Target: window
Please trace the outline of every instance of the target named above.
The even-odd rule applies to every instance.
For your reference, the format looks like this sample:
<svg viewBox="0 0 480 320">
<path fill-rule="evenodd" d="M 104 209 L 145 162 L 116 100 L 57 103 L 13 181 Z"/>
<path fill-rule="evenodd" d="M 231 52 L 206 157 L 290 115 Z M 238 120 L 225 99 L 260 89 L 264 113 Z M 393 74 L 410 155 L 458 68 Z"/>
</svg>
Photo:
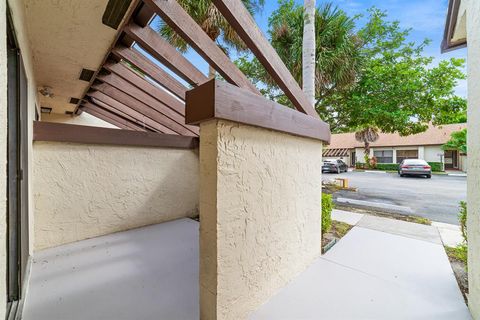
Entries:
<svg viewBox="0 0 480 320">
<path fill-rule="evenodd" d="M 418 159 L 418 150 L 397 150 L 397 163 L 401 163 L 403 160 L 408 159 Z"/>
<path fill-rule="evenodd" d="M 393 163 L 393 150 L 385 150 L 381 151 L 374 151 L 374 156 L 376 157 L 377 161 L 377 163 Z"/>
</svg>

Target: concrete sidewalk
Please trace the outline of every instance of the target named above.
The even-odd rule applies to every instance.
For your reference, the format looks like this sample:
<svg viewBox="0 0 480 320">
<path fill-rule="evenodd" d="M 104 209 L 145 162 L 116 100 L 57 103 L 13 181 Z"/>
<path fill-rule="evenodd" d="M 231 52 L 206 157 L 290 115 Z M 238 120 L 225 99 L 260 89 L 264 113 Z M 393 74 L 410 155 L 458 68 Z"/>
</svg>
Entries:
<svg viewBox="0 0 480 320">
<path fill-rule="evenodd" d="M 468 309 L 465 304 L 439 236 L 438 230 L 434 227 L 371 216 L 365 216 L 360 219 L 355 227 L 330 250 L 252 315 L 251 319 L 334 319 L 433 319 L 438 320 L 471 319 Z"/>
<path fill-rule="evenodd" d="M 438 222 L 432 222 L 432 226 L 437 229 L 443 244 L 450 247 L 455 247 L 464 242 L 460 227 L 461 226 Z M 353 212 L 335 209 L 332 212 L 332 219 L 352 225 L 357 225 L 365 215 Z M 407 230 L 411 229 L 415 236 L 428 236 L 428 234 L 434 232 L 436 237 L 436 232 L 430 228 L 426 228 L 421 225 L 416 225 L 407 223 Z M 392 224 L 391 233 L 395 234 L 396 228 L 405 225 L 405 222 L 391 219 L 384 220 L 388 224 L 391 220 L 399 222 Z M 375 219 L 370 218 L 362 223 L 374 223 Z M 378 218 L 381 220 L 386 218 Z"/>
</svg>

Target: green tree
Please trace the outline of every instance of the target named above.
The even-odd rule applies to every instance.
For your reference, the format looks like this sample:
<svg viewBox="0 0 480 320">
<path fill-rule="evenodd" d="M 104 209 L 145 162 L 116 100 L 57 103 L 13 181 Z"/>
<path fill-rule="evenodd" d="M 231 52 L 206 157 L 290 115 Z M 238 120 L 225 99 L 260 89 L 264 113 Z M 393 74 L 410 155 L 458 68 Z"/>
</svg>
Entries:
<svg viewBox="0 0 480 320">
<path fill-rule="evenodd" d="M 464 111 L 466 106 L 465 100 L 455 95 L 454 91 L 458 80 L 465 77 L 461 70 L 465 61 L 461 59 L 452 59 L 439 62 L 436 66 L 432 66 L 433 58 L 424 56 L 423 51 L 430 41 L 426 40 L 418 44 L 406 41 L 411 30 L 401 29 L 398 21 L 387 22 L 385 13 L 374 8 L 369 10 L 369 21 L 357 34 L 363 43 L 360 53 L 360 68 L 355 85 L 322 100 L 317 108 L 321 115 L 325 115 L 326 119 L 335 131 L 355 131 L 360 132 L 370 129 L 380 130 L 385 133 L 398 133 L 402 135 L 409 135 L 426 131 L 429 123 L 438 124 L 445 120 L 447 114 L 457 114 Z"/>
<path fill-rule="evenodd" d="M 460 131 L 453 132 L 449 141 L 442 146 L 443 151 L 444 150 L 457 150 L 461 153 L 463 154 L 467 154 L 467 129 L 464 129 Z"/>
<path fill-rule="evenodd" d="M 368 22 L 355 32 L 356 19 L 349 18 L 344 12 L 327 4 L 319 8 L 316 15 L 316 36 L 317 40 L 316 67 L 317 78 L 316 109 L 320 116 L 330 125 L 333 132 L 364 132 L 370 129 L 385 133 L 414 134 L 425 131 L 430 123 L 437 124 L 451 123 L 463 120 L 466 108 L 466 100 L 455 95 L 454 90 L 459 80 L 466 77 L 461 71 L 464 64 L 463 59 L 453 59 L 441 61 L 435 65 L 432 57 L 424 56 L 424 49 L 429 43 L 428 39 L 418 44 L 408 40 L 411 29 L 402 29 L 398 21 L 387 21 L 386 13 L 375 8 L 368 10 Z M 296 79 L 301 83 L 301 52 L 302 8 L 291 1 L 282 0 L 280 8 L 269 19 L 269 32 L 272 44 Z M 259 84 L 265 94 L 282 103 L 286 103 L 282 92 L 270 82 L 257 62 L 244 57 L 237 62 L 243 71 Z"/>
<path fill-rule="evenodd" d="M 229 49 L 233 49 L 238 51 L 242 51 L 246 50 L 246 46 L 234 30 L 216 7 L 211 0 L 176 0 L 185 10 L 200 26 L 207 34 L 215 42 L 228 54 Z M 186 52 L 190 46 L 172 29 L 165 23 L 161 20 L 157 31 L 173 45 L 182 52 Z M 252 15 L 263 7 L 264 0 L 242 0 L 243 4 Z M 215 71 L 210 65 L 209 70 L 209 77 L 212 78 L 215 76 Z"/>
<path fill-rule="evenodd" d="M 341 10 L 331 4 L 324 4 L 315 9 L 315 102 L 334 92 L 339 89 L 344 88 L 354 83 L 358 65 L 358 48 L 360 44 L 354 32 L 355 24 L 355 19 L 350 18 Z M 282 60 L 300 85 L 302 85 L 302 70 L 303 34 L 305 19 L 305 10 L 301 5 L 297 5 L 293 0 L 280 0 L 278 9 L 273 12 L 269 19 L 269 28 L 268 33 L 272 45 L 276 50 Z M 291 104 L 267 73 L 258 60 L 248 55 L 240 57 L 236 62 L 240 68 L 261 90 L 267 97 L 289 106 Z"/>
</svg>

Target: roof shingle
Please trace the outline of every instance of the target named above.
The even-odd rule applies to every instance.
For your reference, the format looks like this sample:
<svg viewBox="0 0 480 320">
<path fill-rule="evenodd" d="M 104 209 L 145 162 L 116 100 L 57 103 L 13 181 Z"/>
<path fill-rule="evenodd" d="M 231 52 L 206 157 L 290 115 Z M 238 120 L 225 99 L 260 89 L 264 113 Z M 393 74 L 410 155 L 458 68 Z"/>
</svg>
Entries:
<svg viewBox="0 0 480 320">
<path fill-rule="evenodd" d="M 459 124 L 452 124 L 437 126 L 430 125 L 428 129 L 425 132 L 413 135 L 403 137 L 396 133 L 394 134 L 390 134 L 380 133 L 379 139 L 370 145 L 373 147 L 383 147 L 406 146 L 437 145 L 441 145 L 450 140 L 451 134 L 456 131 L 459 131 L 467 127 L 467 123 L 461 123 Z M 351 148 L 363 147 L 363 143 L 359 142 L 355 139 L 355 132 L 350 133 L 332 134 L 331 138 L 331 142 L 327 149 Z"/>
</svg>

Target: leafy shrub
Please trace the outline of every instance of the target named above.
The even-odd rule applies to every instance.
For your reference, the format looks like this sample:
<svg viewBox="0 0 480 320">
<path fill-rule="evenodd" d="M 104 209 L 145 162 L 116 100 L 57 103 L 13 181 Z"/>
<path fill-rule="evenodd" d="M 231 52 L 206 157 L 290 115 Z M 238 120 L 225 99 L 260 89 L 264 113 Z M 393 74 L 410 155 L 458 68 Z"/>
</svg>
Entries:
<svg viewBox="0 0 480 320">
<path fill-rule="evenodd" d="M 371 158 L 368 163 L 369 163 L 369 168 L 374 169 L 378 168 L 377 167 L 377 159 L 375 156 Z"/>
<path fill-rule="evenodd" d="M 441 162 L 429 162 L 427 163 L 431 166 L 432 172 L 439 172 L 443 171 L 443 166 Z"/>
<path fill-rule="evenodd" d="M 355 165 L 356 169 L 367 169 L 367 167 L 365 163 L 358 162 L 357 161 Z"/>
<path fill-rule="evenodd" d="M 389 170 L 394 171 L 398 170 L 399 165 L 395 163 L 378 163 L 377 165 L 377 169 L 382 170 Z"/>
<path fill-rule="evenodd" d="M 461 228 L 462 235 L 464 239 L 465 243 L 467 243 L 467 224 L 466 226 L 467 220 L 467 203 L 461 200 L 460 205 L 459 220 Z"/>
<path fill-rule="evenodd" d="M 329 194 L 322 193 L 322 198 L 321 202 L 322 208 L 322 225 L 321 223 L 322 234 L 329 232 L 331 227 L 332 223 L 331 213 L 334 207 L 332 196 Z"/>
</svg>

